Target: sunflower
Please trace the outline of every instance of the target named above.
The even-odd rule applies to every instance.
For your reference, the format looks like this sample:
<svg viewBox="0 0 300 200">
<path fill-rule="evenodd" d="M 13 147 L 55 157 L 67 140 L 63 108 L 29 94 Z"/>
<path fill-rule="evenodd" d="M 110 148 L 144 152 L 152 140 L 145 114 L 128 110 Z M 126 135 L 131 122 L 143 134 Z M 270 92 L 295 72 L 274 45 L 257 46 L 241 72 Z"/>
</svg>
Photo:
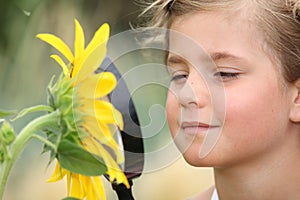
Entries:
<svg viewBox="0 0 300 200">
<path fill-rule="evenodd" d="M 105 23 L 97 30 L 89 44 L 85 47 L 84 31 L 79 23 L 75 18 L 75 28 L 74 55 L 66 44 L 58 37 L 52 34 L 38 34 L 37 37 L 52 46 L 62 54 L 65 59 L 60 56 L 55 54 L 50 56 L 61 66 L 63 73 L 62 82 L 67 84 L 60 84 L 60 88 L 51 93 L 52 103 L 50 103 L 55 109 L 59 109 L 62 116 L 62 121 L 67 121 L 63 131 L 65 136 L 55 137 L 60 139 L 64 137 L 69 139 L 71 134 L 78 136 L 76 137 L 71 137 L 73 142 L 81 145 L 83 149 L 101 158 L 105 165 L 106 169 L 105 173 L 109 175 L 111 182 L 115 180 L 118 184 L 122 183 L 129 188 L 128 180 L 118 165 L 124 162 L 124 157 L 118 145 L 113 136 L 117 128 L 123 130 L 123 122 L 121 113 L 107 100 L 107 95 L 113 90 L 116 85 L 116 79 L 113 74 L 109 72 L 95 73 L 96 69 L 100 66 L 106 54 L 106 46 L 109 36 L 109 25 Z M 65 168 L 60 161 L 60 157 L 55 154 L 56 164 L 55 170 L 52 176 L 48 181 L 52 182 L 67 177 L 68 195 L 70 197 L 81 199 L 105 199 L 105 195 L 100 176 L 88 176 Z M 112 150 L 114 157 L 110 153 Z M 64 60 L 67 60 L 68 65 Z M 68 120 L 63 119 L 68 117 Z M 58 93 L 63 96 L 59 96 Z M 89 168 L 89 166 L 84 167 Z"/>
</svg>

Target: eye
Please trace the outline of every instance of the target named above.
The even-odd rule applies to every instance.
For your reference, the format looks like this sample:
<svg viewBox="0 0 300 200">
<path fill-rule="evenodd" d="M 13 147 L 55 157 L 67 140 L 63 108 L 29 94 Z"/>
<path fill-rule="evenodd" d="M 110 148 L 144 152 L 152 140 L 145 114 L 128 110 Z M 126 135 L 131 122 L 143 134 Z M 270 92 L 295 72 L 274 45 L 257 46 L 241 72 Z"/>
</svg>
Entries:
<svg viewBox="0 0 300 200">
<path fill-rule="evenodd" d="M 171 73 L 171 82 L 175 83 L 176 84 L 184 84 L 187 78 L 188 78 L 188 74 L 186 72 L 178 71 L 176 73 L 175 71 L 172 75 Z"/>
<path fill-rule="evenodd" d="M 179 81 L 183 79 L 186 79 L 188 76 L 184 74 L 177 74 L 179 75 L 175 75 L 171 77 L 171 81 Z"/>
<path fill-rule="evenodd" d="M 238 79 L 240 74 L 241 73 L 235 72 L 229 72 L 219 71 L 220 72 L 217 72 L 213 75 L 220 81 L 224 81 L 222 82 Z"/>
</svg>

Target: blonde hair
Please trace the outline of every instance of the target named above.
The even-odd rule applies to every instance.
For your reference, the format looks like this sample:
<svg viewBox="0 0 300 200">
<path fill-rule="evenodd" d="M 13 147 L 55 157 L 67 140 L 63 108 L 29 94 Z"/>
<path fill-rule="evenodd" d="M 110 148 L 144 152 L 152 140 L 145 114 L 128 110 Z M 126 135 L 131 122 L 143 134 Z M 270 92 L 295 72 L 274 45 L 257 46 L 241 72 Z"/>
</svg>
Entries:
<svg viewBox="0 0 300 200">
<path fill-rule="evenodd" d="M 273 55 L 280 65 L 283 76 L 287 81 L 292 82 L 300 78 L 300 0 L 218 0 L 157 0 L 148 4 L 142 15 L 147 17 L 147 26 L 161 27 L 170 28 L 172 22 L 176 17 L 195 12 L 202 11 L 218 11 L 222 10 L 235 11 L 243 11 L 247 10 L 250 19 L 254 19 L 256 26 L 263 36 L 267 49 L 266 51 Z"/>
</svg>

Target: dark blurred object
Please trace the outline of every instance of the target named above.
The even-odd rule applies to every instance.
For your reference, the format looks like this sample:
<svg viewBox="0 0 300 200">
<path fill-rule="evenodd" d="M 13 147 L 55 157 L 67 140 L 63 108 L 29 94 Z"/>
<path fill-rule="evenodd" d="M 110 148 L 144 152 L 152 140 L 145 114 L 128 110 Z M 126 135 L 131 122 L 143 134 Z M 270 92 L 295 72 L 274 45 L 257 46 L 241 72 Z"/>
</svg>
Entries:
<svg viewBox="0 0 300 200">
<path fill-rule="evenodd" d="M 121 184 L 122 185 L 112 184 L 112 186 L 113 188 L 117 194 L 119 200 L 134 200 L 134 198 L 132 194 L 132 180 L 129 179 L 130 188 L 128 190 L 125 185 Z"/>
<path fill-rule="evenodd" d="M 124 122 L 124 129 L 121 133 L 121 137 L 123 145 L 125 158 L 125 164 L 123 170 L 131 185 L 132 185 L 132 179 L 140 176 L 143 170 L 144 164 L 144 154 L 143 139 L 139 121 L 137 113 L 129 91 L 125 82 L 118 70 L 111 60 L 109 58 L 105 58 L 100 68 L 95 72 L 107 71 L 111 72 L 116 76 L 117 80 L 117 85 L 116 87 L 109 96 L 112 103 L 122 114 Z M 114 189 L 117 193 L 120 200 L 133 200 L 131 188 L 127 189 L 123 184 L 119 185 L 115 183 L 112 183 Z"/>
</svg>

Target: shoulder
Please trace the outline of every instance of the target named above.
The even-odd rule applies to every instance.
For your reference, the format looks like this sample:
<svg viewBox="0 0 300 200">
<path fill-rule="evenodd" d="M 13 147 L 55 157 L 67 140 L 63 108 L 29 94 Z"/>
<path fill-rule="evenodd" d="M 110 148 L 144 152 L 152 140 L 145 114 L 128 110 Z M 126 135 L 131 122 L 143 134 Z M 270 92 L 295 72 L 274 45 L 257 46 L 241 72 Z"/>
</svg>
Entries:
<svg viewBox="0 0 300 200">
<path fill-rule="evenodd" d="M 215 186 L 211 186 L 211 187 L 204 191 L 199 194 L 198 194 L 195 196 L 194 196 L 188 200 L 211 200 L 212 195 L 215 188 Z"/>
</svg>

